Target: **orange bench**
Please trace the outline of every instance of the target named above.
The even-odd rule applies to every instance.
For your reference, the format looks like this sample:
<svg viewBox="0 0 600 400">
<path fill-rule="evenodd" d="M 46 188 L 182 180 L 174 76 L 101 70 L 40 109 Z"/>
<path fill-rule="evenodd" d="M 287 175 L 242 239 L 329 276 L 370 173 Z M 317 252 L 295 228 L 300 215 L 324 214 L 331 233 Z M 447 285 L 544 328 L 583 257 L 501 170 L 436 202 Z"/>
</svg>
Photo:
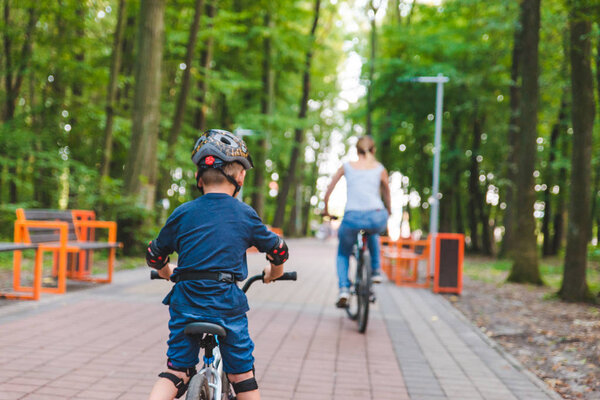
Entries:
<svg viewBox="0 0 600 400">
<path fill-rule="evenodd" d="M 398 286 L 421 287 L 427 288 L 430 286 L 431 274 L 430 258 L 429 255 L 430 244 L 429 240 L 423 240 L 401 239 L 395 241 L 383 235 L 380 239 L 380 254 L 382 269 L 386 274 L 390 280 L 395 282 Z M 419 270 L 418 266 L 420 261 L 426 261 L 426 273 L 422 280 L 419 279 Z"/>
<path fill-rule="evenodd" d="M 18 209 L 15 227 L 15 242 L 38 245 L 37 249 L 34 282 L 41 280 L 43 253 L 47 251 L 54 253 L 53 275 L 57 277 L 57 286 L 50 288 L 42 287 L 38 291 L 53 293 L 64 293 L 66 289 L 66 278 L 102 283 L 110 283 L 112 279 L 116 249 L 123 245 L 117 241 L 117 223 L 112 221 L 96 221 L 94 212 L 85 210 L 30 210 Z M 91 256 L 93 251 L 108 249 L 108 261 L 106 278 L 93 278 L 91 271 Z M 31 291 L 38 290 L 35 282 L 32 288 L 20 285 L 21 257 L 20 252 L 14 252 L 13 287 L 15 291 Z M 107 241 L 94 241 L 96 229 L 108 229 Z M 39 269 L 39 277 L 35 276 Z"/>
</svg>

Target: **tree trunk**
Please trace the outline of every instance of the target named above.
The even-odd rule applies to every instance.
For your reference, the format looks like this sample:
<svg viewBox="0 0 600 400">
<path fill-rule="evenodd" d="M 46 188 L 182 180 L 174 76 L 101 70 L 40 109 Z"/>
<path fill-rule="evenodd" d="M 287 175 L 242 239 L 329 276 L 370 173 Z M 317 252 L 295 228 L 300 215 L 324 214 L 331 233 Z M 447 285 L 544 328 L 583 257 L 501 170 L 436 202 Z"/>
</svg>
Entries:
<svg viewBox="0 0 600 400">
<path fill-rule="evenodd" d="M 113 129 L 114 111 L 118 87 L 118 78 L 121 65 L 121 61 L 123 41 L 124 25 L 127 4 L 125 0 L 119 0 L 116 28 L 113 38 L 113 47 L 110 70 L 109 83 L 107 92 L 106 115 L 106 119 L 104 135 L 104 148 L 101 173 L 102 180 L 109 177 L 110 169 L 110 164 L 112 157 Z"/>
<path fill-rule="evenodd" d="M 214 38 L 211 34 L 206 42 L 206 46 L 201 53 L 201 74 L 202 78 L 198 80 L 198 93 L 196 97 L 197 107 L 194 117 L 193 127 L 199 132 L 203 132 L 207 129 L 206 122 L 206 117 L 208 109 L 206 102 L 206 97 L 208 92 L 209 74 L 211 67 L 214 42 Z M 206 14 L 209 19 L 207 28 L 212 31 L 213 22 L 212 21 L 216 11 L 216 7 L 211 0 L 209 0 L 206 6 Z"/>
<path fill-rule="evenodd" d="M 485 193 L 487 192 L 485 185 L 482 192 L 479 184 L 476 185 L 476 204 L 478 209 L 477 213 L 481 226 L 481 235 L 482 253 L 486 255 L 493 255 L 493 246 L 491 233 L 489 212 L 486 205 Z M 472 149 L 473 153 L 479 153 L 480 143 L 484 125 L 485 117 L 475 117 L 473 129 L 474 139 L 477 143 L 477 146 Z M 479 177 L 479 169 L 478 162 L 475 166 L 477 174 L 477 182 Z"/>
<path fill-rule="evenodd" d="M 204 4 L 204 0 L 195 0 L 194 16 L 190 27 L 184 62 L 186 67 L 184 69 L 171 127 L 167 141 L 167 154 L 174 154 L 177 142 L 183 123 L 190 85 L 192 65 L 196 46 L 201 17 L 203 12 Z M 170 171 L 171 159 L 167 158 L 160 168 L 159 180 L 157 194 L 159 200 L 167 195 L 167 191 L 171 184 L 171 175 Z"/>
<path fill-rule="evenodd" d="M 286 176 L 282 181 L 281 189 L 277 198 L 277 205 L 273 225 L 275 227 L 280 227 L 283 225 L 289 190 L 291 186 L 296 184 L 296 171 L 303 142 L 304 142 L 304 132 L 302 128 L 295 128 L 294 141 L 288 169 Z M 316 29 L 318 24 L 320 7 L 320 0 L 315 0 L 314 11 L 314 17 L 312 27 L 310 33 L 311 42 L 307 51 L 305 60 L 302 89 L 302 95 L 298 117 L 299 120 L 304 120 L 307 114 L 308 102 L 310 90 L 310 71 L 313 53 L 313 47 Z"/>
<path fill-rule="evenodd" d="M 138 49 L 136 63 L 136 73 L 131 145 L 125 171 L 125 194 L 135 196 L 140 205 L 148 210 L 152 210 L 154 204 L 157 169 L 157 149 L 158 135 L 161 68 L 163 41 L 165 0 L 147 0 L 141 3 L 138 37 Z"/>
<path fill-rule="evenodd" d="M 533 209 L 535 198 L 533 175 L 535 164 L 537 132 L 538 88 L 539 69 L 538 64 L 538 54 L 540 19 L 540 0 L 523 0 L 521 4 L 523 17 L 522 65 L 522 82 L 520 112 L 520 132 L 517 156 L 518 164 L 518 173 L 516 178 L 514 239 L 511 248 L 511 255 L 513 263 L 508 280 L 514 282 L 542 284 L 538 263 L 538 254 L 536 236 L 536 224 L 533 214 Z"/>
<path fill-rule="evenodd" d="M 565 121 L 567 109 L 567 93 L 564 92 L 559 111 L 558 119 L 551 131 L 549 160 L 547 165 L 545 183 L 547 186 L 544 195 L 544 200 L 545 206 L 542 224 L 543 243 L 542 254 L 545 256 L 553 255 L 551 228 L 551 223 L 553 220 L 552 194 L 551 193 L 552 189 L 555 184 L 555 177 L 553 164 L 555 163 L 558 150 L 558 142 L 561 131 Z"/>
<path fill-rule="evenodd" d="M 567 170 L 564 166 L 559 169 L 557 178 L 558 180 L 559 191 L 555 205 L 554 219 L 553 222 L 554 232 L 552 240 L 552 250 L 551 255 L 557 255 L 564 242 L 565 237 L 564 228 L 566 218 L 565 201 L 567 195 L 568 181 Z M 569 152 L 569 140 L 563 136 L 560 141 L 560 150 L 561 158 L 566 158 Z M 565 130 L 566 126 L 563 126 L 562 129 Z"/>
<path fill-rule="evenodd" d="M 310 216 L 311 205 L 310 200 L 316 193 L 316 183 L 318 176 L 318 162 L 317 164 L 318 157 L 318 153 L 315 157 L 315 162 L 312 163 L 311 168 L 310 175 L 307 183 L 309 188 L 310 188 L 309 192 L 308 201 L 305 201 L 302 212 L 302 217 L 303 225 L 301 233 L 302 235 L 307 236 L 309 235 L 310 226 L 309 225 L 311 219 Z"/>
<path fill-rule="evenodd" d="M 261 99 L 261 114 L 266 118 L 271 115 L 274 96 L 274 75 L 271 64 L 272 52 L 271 34 L 272 26 L 270 11 L 267 11 L 264 16 L 263 25 L 268 32 L 263 39 L 263 48 L 262 79 L 263 89 Z M 269 132 L 268 127 L 261 135 L 257 142 L 257 146 L 254 159 L 254 190 L 252 194 L 252 206 L 260 217 L 264 219 L 265 191 L 265 164 Z"/>
<path fill-rule="evenodd" d="M 511 82 L 509 91 L 510 99 L 510 113 L 508 137 L 508 149 L 506 177 L 508 182 L 505 188 L 505 198 L 506 208 L 504 214 L 504 222 L 505 231 L 500 252 L 501 257 L 510 255 L 512 236 L 513 238 L 514 214 L 515 205 L 514 198 L 514 189 L 516 185 L 517 165 L 518 143 L 520 124 L 519 120 L 520 110 L 520 67 L 522 47 L 522 34 L 523 14 L 521 9 L 519 20 L 515 27 L 513 38 L 512 63 L 511 70 Z"/>
<path fill-rule="evenodd" d="M 5 94 L 4 121 L 11 122 L 14 118 L 16 107 L 16 102 L 19 95 L 22 84 L 32 51 L 33 41 L 33 34 L 37 20 L 37 16 L 33 7 L 29 8 L 28 13 L 28 21 L 25 30 L 24 41 L 21 48 L 16 65 L 13 65 L 12 42 L 11 34 L 7 31 L 11 24 L 10 15 L 10 7 L 9 0 L 5 0 L 3 16 L 4 21 L 4 32 L 3 36 L 5 67 Z M 14 160 L 8 167 L 8 190 L 10 203 L 17 203 L 19 199 L 17 181 L 17 160 Z M 3 146 L 1 150 L 7 154 L 11 153 L 12 150 Z"/>
<path fill-rule="evenodd" d="M 571 9 L 569 14 L 571 75 L 573 140 L 571 168 L 569 215 L 565 261 L 562 284 L 559 294 L 563 300 L 572 301 L 582 301 L 592 299 L 586 280 L 588 236 L 589 232 L 591 202 L 590 179 L 592 140 L 595 112 L 595 103 L 593 89 L 593 79 L 591 65 L 591 22 L 588 16 L 590 10 L 583 6 L 584 1 L 570 1 Z"/>
<path fill-rule="evenodd" d="M 122 49 L 122 53 L 124 56 L 122 59 L 121 73 L 126 77 L 130 77 L 134 74 L 135 60 L 135 45 L 137 32 L 136 25 L 136 20 L 139 13 L 134 10 L 136 3 L 128 3 L 133 7 L 128 7 L 126 14 L 126 20 L 123 39 Z M 124 111 L 128 111 L 131 107 L 130 100 L 130 95 L 132 84 L 129 79 L 125 81 L 122 89 L 118 88 L 117 91 L 117 101 Z"/>
<path fill-rule="evenodd" d="M 370 50 L 369 71 L 368 75 L 367 98 L 366 121 L 366 135 L 372 136 L 372 106 L 374 75 L 374 67 L 376 56 L 376 44 L 377 34 L 376 17 L 375 17 L 379 7 L 375 7 L 374 1 L 370 1 L 369 6 L 369 11 L 373 11 L 373 15 L 369 15 L 371 27 L 370 36 Z"/>
<path fill-rule="evenodd" d="M 468 187 L 469 191 L 468 210 L 469 227 L 471 243 L 471 251 L 478 252 L 481 250 L 480 246 L 478 225 L 479 221 L 479 215 L 478 211 L 480 210 L 479 204 L 480 200 L 479 175 L 479 170 L 477 158 L 479 151 L 481 140 L 481 135 L 477 133 L 479 129 L 477 126 L 479 124 L 477 115 L 475 115 L 473 119 L 474 120 L 472 141 L 471 148 L 471 153 L 469 167 L 469 173 Z"/>
<path fill-rule="evenodd" d="M 460 119 L 455 116 L 452 121 L 453 123 L 448 142 L 448 146 L 445 158 L 445 170 L 450 179 L 447 184 L 441 183 L 444 187 L 442 190 L 443 196 L 440 202 L 440 232 L 455 232 L 456 212 L 455 201 L 458 196 L 459 184 L 459 176 L 456 172 L 459 168 L 459 161 L 457 145 L 457 140 L 460 134 Z"/>
</svg>

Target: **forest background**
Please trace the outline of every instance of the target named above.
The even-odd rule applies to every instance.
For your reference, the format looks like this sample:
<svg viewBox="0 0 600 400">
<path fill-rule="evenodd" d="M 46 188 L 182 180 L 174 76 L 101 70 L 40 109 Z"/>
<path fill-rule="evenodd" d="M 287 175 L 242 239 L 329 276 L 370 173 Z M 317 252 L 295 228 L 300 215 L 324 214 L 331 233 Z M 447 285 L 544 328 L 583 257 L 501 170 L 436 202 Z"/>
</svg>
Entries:
<svg viewBox="0 0 600 400">
<path fill-rule="evenodd" d="M 587 282 L 588 261 L 600 259 L 600 181 L 597 109 L 600 91 L 600 6 L 594 0 L 447 0 L 443 1 L 241 0 L 62 0 L 56 1 L 2 0 L 0 82 L 0 237 L 10 241 L 16 208 L 95 209 L 101 219 L 117 220 L 125 253 L 134 254 L 155 234 L 173 208 L 197 196 L 190 152 L 195 139 L 207 128 L 223 128 L 245 136 L 257 167 L 250 171 L 242 196 L 268 224 L 283 228 L 288 236 L 310 235 L 332 161 L 348 155 L 347 139 L 369 133 L 378 143 L 378 156 L 389 171 L 401 172 L 402 203 L 412 230 L 428 231 L 431 191 L 435 89 L 410 81 L 416 76 L 444 74 L 450 78 L 445 94 L 440 192 L 440 231 L 466 233 L 468 252 L 511 258 L 510 281 L 540 284 L 539 256 L 557 255 L 565 260 L 560 296 L 568 300 L 593 300 L 600 282 Z M 349 94 L 339 76 L 349 60 L 360 58 L 362 97 Z"/>
</svg>

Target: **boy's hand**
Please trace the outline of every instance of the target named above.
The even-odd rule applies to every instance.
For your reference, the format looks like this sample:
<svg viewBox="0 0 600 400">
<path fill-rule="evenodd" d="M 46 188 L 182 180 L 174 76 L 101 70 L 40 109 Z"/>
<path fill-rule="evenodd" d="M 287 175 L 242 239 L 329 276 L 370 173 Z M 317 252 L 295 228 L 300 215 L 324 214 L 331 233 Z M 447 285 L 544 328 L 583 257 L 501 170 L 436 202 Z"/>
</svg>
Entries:
<svg viewBox="0 0 600 400">
<path fill-rule="evenodd" d="M 272 263 L 265 267 L 264 271 L 264 275 L 263 282 L 265 283 L 269 283 L 278 278 L 282 276 L 284 271 L 283 268 L 283 264 L 279 265 L 274 265 Z"/>
<path fill-rule="evenodd" d="M 169 280 L 170 276 L 172 275 L 174 270 L 176 267 L 176 265 L 169 263 L 159 270 L 158 271 L 159 276 L 164 279 Z"/>
</svg>

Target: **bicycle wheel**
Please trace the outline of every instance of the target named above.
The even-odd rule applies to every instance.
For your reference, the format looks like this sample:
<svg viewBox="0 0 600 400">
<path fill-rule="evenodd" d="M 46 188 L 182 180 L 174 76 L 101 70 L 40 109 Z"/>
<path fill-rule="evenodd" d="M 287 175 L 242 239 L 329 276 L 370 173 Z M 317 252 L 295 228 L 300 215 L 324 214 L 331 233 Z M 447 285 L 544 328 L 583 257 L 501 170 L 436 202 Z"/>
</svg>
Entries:
<svg viewBox="0 0 600 400">
<path fill-rule="evenodd" d="M 358 312 L 357 312 L 359 332 L 363 333 L 366 331 L 368 319 L 369 311 L 371 283 L 371 264 L 370 255 L 367 253 L 363 253 L 363 259 L 361 263 L 359 263 L 360 267 L 358 273 L 360 277 L 357 290 L 357 294 Z"/>
<path fill-rule="evenodd" d="M 194 375 L 190 381 L 186 396 L 186 400 L 212 400 L 210 390 L 206 376 L 202 374 Z"/>
<path fill-rule="evenodd" d="M 232 390 L 230 383 L 225 372 L 223 372 L 221 377 L 222 387 L 222 393 L 221 400 L 230 400 L 235 399 L 235 395 Z"/>
<path fill-rule="evenodd" d="M 345 309 L 347 314 L 350 319 L 354 321 L 358 318 L 358 303 L 357 299 L 358 287 L 358 283 L 360 280 L 358 273 L 358 267 L 355 257 L 350 257 L 349 276 L 354 276 L 354 279 L 350 286 L 350 294 L 348 299 L 347 306 Z"/>
</svg>

